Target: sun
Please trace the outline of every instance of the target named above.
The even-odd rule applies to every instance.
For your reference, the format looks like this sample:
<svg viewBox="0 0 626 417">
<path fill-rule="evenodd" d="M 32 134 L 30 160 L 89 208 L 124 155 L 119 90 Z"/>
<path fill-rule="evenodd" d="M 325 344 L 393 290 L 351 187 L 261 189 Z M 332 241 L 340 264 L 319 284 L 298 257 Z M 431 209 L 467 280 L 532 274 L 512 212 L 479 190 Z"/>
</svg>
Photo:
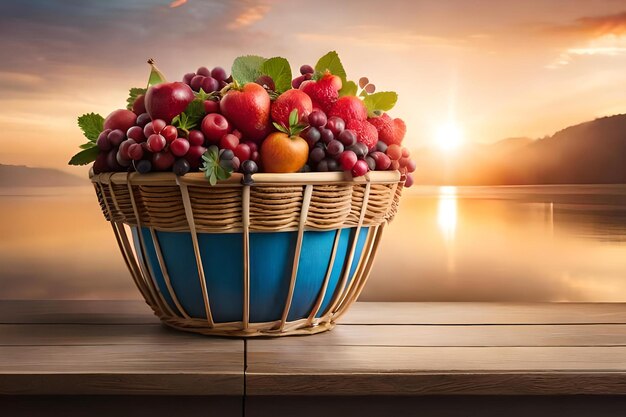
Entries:
<svg viewBox="0 0 626 417">
<path fill-rule="evenodd" d="M 436 128 L 435 137 L 435 143 L 441 150 L 446 151 L 452 151 L 458 148 L 462 144 L 463 140 L 463 132 L 457 124 L 453 122 L 448 122 Z"/>
</svg>

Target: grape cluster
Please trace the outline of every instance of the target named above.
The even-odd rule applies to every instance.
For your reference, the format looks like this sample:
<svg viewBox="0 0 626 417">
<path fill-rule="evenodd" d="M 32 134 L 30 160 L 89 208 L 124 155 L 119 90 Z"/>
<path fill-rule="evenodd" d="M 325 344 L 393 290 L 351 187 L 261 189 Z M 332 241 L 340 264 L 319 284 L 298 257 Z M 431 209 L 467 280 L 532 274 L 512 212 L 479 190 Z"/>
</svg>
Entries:
<svg viewBox="0 0 626 417">
<path fill-rule="evenodd" d="M 226 86 L 229 78 L 227 75 L 225 70 L 221 67 L 216 67 L 211 70 L 205 67 L 199 67 L 195 73 L 189 73 L 185 74 L 182 81 L 191 87 L 195 92 L 199 92 L 201 88 L 205 93 L 209 93 L 221 90 L 222 88 Z"/>
<path fill-rule="evenodd" d="M 314 69 L 312 66 L 308 65 L 303 65 L 300 67 L 300 71 L 301 75 L 297 77 L 292 80 L 292 86 L 294 89 L 298 89 L 303 82 L 312 79 L 314 73 Z"/>
</svg>

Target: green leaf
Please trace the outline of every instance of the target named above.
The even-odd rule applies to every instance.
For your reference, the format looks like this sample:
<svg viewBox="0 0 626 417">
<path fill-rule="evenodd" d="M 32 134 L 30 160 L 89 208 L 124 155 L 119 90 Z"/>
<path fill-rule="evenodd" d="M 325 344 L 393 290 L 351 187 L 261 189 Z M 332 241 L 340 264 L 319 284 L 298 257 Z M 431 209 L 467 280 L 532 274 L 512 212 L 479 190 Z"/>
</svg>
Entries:
<svg viewBox="0 0 626 417">
<path fill-rule="evenodd" d="M 192 129 L 198 125 L 202 120 L 206 114 L 202 97 L 200 96 L 193 100 L 187 107 L 184 112 L 177 116 L 172 120 L 172 125 L 188 133 Z"/>
<path fill-rule="evenodd" d="M 216 184 L 218 180 L 224 180 L 229 178 L 231 174 L 232 170 L 226 170 L 220 165 L 219 152 L 214 150 L 208 150 L 204 153 L 202 157 L 203 161 L 203 166 L 199 169 L 204 172 L 205 177 L 209 182 L 212 186 Z"/>
<path fill-rule="evenodd" d="M 315 66 L 315 71 L 319 78 L 324 72 L 328 70 L 332 74 L 340 77 L 344 83 L 347 81 L 346 77 L 346 73 L 344 68 L 342 64 L 336 51 L 331 51 L 327 53 L 327 54 L 320 58 Z"/>
<path fill-rule="evenodd" d="M 88 113 L 78 117 L 78 124 L 84 135 L 89 141 L 94 142 L 96 141 L 100 133 L 104 130 L 103 126 L 104 122 L 104 118 L 100 115 L 95 113 Z"/>
<path fill-rule="evenodd" d="M 259 56 L 250 55 L 246 56 L 242 56 L 238 57 L 234 60 L 231 73 L 234 81 L 241 85 L 251 82 L 253 82 L 262 74 L 261 70 L 262 66 L 267 59 Z"/>
<path fill-rule="evenodd" d="M 99 148 L 95 146 L 87 149 L 82 150 L 72 157 L 68 163 L 70 165 L 85 165 L 90 163 L 95 160 L 99 153 Z"/>
<path fill-rule="evenodd" d="M 146 93 L 147 89 L 143 88 L 131 88 L 129 91 L 129 96 L 127 99 L 127 108 L 128 110 L 132 110 L 133 103 L 134 103 L 138 96 Z"/>
<path fill-rule="evenodd" d="M 274 127 L 279 131 L 283 133 L 289 134 L 288 130 L 283 125 L 276 123 L 278 122 L 273 122 Z"/>
<path fill-rule="evenodd" d="M 91 142 L 87 142 L 79 146 L 80 149 L 88 149 L 96 146 L 96 144 L 95 143 L 90 141 Z"/>
<path fill-rule="evenodd" d="M 367 95 L 363 101 L 368 111 L 368 113 L 371 117 L 375 115 L 375 111 L 388 111 L 392 109 L 395 105 L 397 101 L 398 97 L 397 93 L 393 92 L 378 92 L 376 93 Z"/>
<path fill-rule="evenodd" d="M 291 112 L 289 116 L 289 123 L 290 127 L 296 126 L 299 120 L 298 113 L 298 109 L 296 108 L 294 108 Z"/>
<path fill-rule="evenodd" d="M 271 77 L 274 82 L 275 87 L 275 91 L 281 93 L 291 88 L 292 74 L 290 65 L 286 58 L 278 57 L 273 57 L 263 62 L 260 69 L 261 73 Z"/>
<path fill-rule="evenodd" d="M 343 84 L 342 88 L 339 92 L 339 96 L 341 97 L 346 96 L 354 96 L 358 95 L 356 94 L 358 89 L 357 84 L 352 81 L 345 81 L 347 82 L 343 82 Z"/>
</svg>

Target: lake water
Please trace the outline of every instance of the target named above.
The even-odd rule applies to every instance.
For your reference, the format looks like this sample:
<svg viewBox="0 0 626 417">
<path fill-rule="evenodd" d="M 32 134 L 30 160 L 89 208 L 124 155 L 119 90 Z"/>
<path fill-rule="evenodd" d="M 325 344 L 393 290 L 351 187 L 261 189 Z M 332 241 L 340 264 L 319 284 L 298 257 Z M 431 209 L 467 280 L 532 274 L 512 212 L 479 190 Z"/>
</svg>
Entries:
<svg viewBox="0 0 626 417">
<path fill-rule="evenodd" d="M 371 277 L 360 299 L 393 301 L 626 301 L 626 185 L 588 186 L 452 187 L 415 187 L 406 191 L 397 217 L 386 229 Z M 109 224 L 103 219 L 91 186 L 66 188 L 0 189 L 0 299 L 137 299 L 139 295 L 124 265 Z"/>
</svg>

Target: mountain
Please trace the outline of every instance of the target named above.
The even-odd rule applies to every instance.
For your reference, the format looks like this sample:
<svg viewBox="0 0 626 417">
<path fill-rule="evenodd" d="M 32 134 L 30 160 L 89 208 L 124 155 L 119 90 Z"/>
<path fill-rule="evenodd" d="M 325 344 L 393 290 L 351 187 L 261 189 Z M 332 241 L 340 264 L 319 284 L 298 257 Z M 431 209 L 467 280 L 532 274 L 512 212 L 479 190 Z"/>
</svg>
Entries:
<svg viewBox="0 0 626 417">
<path fill-rule="evenodd" d="M 415 182 L 423 184 L 495 185 L 626 183 L 626 113 L 597 119 L 566 128 L 550 136 L 535 140 L 527 138 L 510 138 L 491 144 L 477 144 L 467 145 L 451 156 L 431 149 L 421 149 L 414 154 L 418 168 L 415 174 Z"/>
<path fill-rule="evenodd" d="M 32 167 L 0 164 L 0 187 L 45 187 L 68 186 L 80 186 L 88 185 L 88 181 L 84 178 L 72 175 L 56 169 L 48 168 L 36 168 Z"/>
</svg>

